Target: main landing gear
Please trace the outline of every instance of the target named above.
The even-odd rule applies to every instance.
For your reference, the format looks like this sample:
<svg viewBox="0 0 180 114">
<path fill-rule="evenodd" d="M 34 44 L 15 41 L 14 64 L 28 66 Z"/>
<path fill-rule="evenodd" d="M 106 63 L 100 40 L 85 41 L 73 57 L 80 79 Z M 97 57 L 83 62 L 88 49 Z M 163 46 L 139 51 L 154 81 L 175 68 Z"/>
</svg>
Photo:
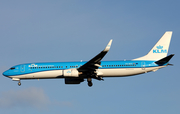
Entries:
<svg viewBox="0 0 180 114">
<path fill-rule="evenodd" d="M 87 78 L 88 86 L 91 87 L 93 85 L 92 80 L 91 78 Z"/>
<path fill-rule="evenodd" d="M 89 88 L 90 87 L 92 87 L 93 83 L 92 82 L 92 78 L 88 77 L 87 80 Z M 100 80 L 104 81 L 105 80 L 101 77 L 95 77 L 94 79 Z"/>
</svg>

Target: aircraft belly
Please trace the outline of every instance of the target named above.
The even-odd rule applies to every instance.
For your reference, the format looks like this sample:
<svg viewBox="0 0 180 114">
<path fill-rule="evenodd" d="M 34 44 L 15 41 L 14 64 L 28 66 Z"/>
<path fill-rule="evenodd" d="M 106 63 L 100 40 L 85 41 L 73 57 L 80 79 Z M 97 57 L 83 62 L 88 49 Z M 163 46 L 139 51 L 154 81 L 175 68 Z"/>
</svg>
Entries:
<svg viewBox="0 0 180 114">
<path fill-rule="evenodd" d="M 43 79 L 48 78 L 56 78 L 62 76 L 62 70 L 54 70 L 50 71 L 45 71 L 33 73 L 25 74 L 24 75 L 12 76 L 9 78 L 13 78 L 26 79 L 41 79 L 45 78 Z"/>
<path fill-rule="evenodd" d="M 103 73 L 103 76 L 101 77 L 119 77 L 130 76 L 140 74 L 146 73 L 151 71 L 155 71 L 161 68 L 165 67 L 166 66 L 162 66 L 158 67 L 150 67 L 143 69 L 145 68 L 141 69 L 143 68 L 125 68 L 111 69 L 99 69 L 99 71 Z"/>
<path fill-rule="evenodd" d="M 103 69 L 99 70 L 103 73 L 103 77 L 118 77 L 125 76 L 134 75 L 139 73 L 139 69 L 135 69 L 131 68 L 126 69 L 122 68 L 123 69 Z"/>
</svg>

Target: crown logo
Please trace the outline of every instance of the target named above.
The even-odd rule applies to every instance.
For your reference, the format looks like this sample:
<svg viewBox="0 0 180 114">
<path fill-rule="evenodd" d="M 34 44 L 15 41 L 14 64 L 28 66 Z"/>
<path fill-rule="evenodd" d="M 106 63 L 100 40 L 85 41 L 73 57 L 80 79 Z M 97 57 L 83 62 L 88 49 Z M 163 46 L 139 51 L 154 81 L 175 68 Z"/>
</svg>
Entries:
<svg viewBox="0 0 180 114">
<path fill-rule="evenodd" d="M 36 67 L 38 66 L 34 64 L 30 64 L 32 65 L 29 65 L 29 67 Z"/>
<path fill-rule="evenodd" d="M 160 45 L 155 48 L 159 49 L 162 49 L 164 47 Z"/>
</svg>

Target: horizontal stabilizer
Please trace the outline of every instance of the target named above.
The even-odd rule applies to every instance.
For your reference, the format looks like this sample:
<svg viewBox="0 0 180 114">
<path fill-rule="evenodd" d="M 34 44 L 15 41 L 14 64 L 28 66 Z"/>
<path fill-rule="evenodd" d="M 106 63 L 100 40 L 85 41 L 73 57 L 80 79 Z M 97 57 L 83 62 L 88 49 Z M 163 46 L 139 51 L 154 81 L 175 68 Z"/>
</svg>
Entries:
<svg viewBox="0 0 180 114">
<path fill-rule="evenodd" d="M 173 54 L 172 54 L 168 56 L 155 62 L 156 64 L 161 65 L 168 63 L 170 59 L 175 55 Z"/>
</svg>

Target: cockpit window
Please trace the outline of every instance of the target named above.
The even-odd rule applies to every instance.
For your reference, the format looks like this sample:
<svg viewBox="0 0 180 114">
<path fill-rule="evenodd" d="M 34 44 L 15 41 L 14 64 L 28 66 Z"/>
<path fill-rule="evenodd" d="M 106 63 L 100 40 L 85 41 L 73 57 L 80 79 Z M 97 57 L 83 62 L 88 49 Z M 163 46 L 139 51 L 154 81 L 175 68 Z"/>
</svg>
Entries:
<svg viewBox="0 0 180 114">
<path fill-rule="evenodd" d="M 14 70 L 15 68 L 16 67 L 12 67 L 11 69 L 10 67 L 10 70 Z"/>
</svg>

